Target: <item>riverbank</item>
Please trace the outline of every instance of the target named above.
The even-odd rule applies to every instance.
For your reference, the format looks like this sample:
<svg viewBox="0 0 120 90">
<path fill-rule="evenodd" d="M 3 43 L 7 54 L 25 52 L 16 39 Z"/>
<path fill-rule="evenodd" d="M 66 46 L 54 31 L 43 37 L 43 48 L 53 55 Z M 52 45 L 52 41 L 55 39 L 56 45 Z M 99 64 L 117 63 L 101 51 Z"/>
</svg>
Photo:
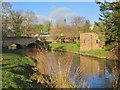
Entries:
<svg viewBox="0 0 120 90">
<path fill-rule="evenodd" d="M 96 50 L 82 51 L 81 50 L 80 55 L 84 56 L 88 56 L 91 57 L 104 59 L 109 60 L 118 60 L 118 57 L 114 54 L 109 51 L 107 51 L 103 49 L 98 49 L 100 50 Z"/>
<path fill-rule="evenodd" d="M 14 88 L 36 88 L 38 84 L 39 89 L 40 88 L 44 86 L 43 85 L 45 86 L 46 84 L 47 87 L 51 85 L 52 86 L 56 85 L 60 85 L 64 83 L 64 85 L 68 84 L 69 86 L 69 82 L 66 82 L 66 79 L 64 78 L 65 81 L 63 83 L 63 81 L 61 82 L 62 79 L 57 79 L 59 78 L 57 77 L 56 81 L 58 80 L 58 83 L 54 82 L 53 81 L 55 80 L 47 78 L 47 76 L 43 76 L 46 74 L 39 74 L 43 71 L 39 71 L 40 73 L 34 71 L 35 67 L 33 67 L 35 64 L 30 58 L 26 56 L 21 54 L 17 54 L 16 52 L 13 53 L 3 53 L 3 62 L 2 66 L 3 72 L 3 88 L 11 88 L 9 87 Z M 42 65 L 40 65 L 38 70 L 44 70 L 45 70 L 45 67 L 46 69 L 47 72 L 48 69 L 47 68 L 50 64 L 51 61 L 50 60 L 56 61 L 55 60 L 57 59 L 54 60 L 53 59 L 51 56 L 51 58 L 47 58 L 47 60 L 49 60 L 49 63 L 47 64 L 45 58 L 47 56 L 44 53 L 40 52 L 39 53 L 41 54 L 37 54 L 38 55 L 37 59 L 39 60 L 42 58 L 44 63 L 42 63 Z M 67 61 L 63 63 L 64 62 L 60 62 L 63 64 L 60 65 L 65 65 L 65 68 L 66 66 L 66 64 L 64 63 L 69 63 L 72 58 L 68 56 L 73 56 L 70 54 L 66 54 L 65 56 L 65 53 L 63 57 L 60 57 L 57 56 L 58 61 L 59 60 L 63 60 L 62 59 L 63 58 L 64 61 Z M 100 54 L 103 52 L 101 51 L 100 53 L 100 50 L 97 54 L 99 53 Z M 64 68 L 65 71 L 69 71 L 67 70 Z M 35 55 L 36 57 L 36 53 L 38 52 L 35 52 Z M 33 54 L 33 50 L 31 53 Z M 57 74 L 58 77 L 60 75 Z M 49 77 L 51 75 L 50 73 Z M 53 76 L 52 74 L 51 78 Z M 71 64 L 67 64 L 68 65 L 69 65 Z M 86 61 L 85 59 L 84 61 Z M 52 65 L 54 65 L 53 63 Z M 49 65 L 47 66 L 45 65 L 47 65 Z M 57 66 L 59 66 L 58 64 Z M 41 67 L 41 69 L 39 68 Z M 32 79 L 31 77 L 32 75 Z M 49 81 L 50 79 L 50 83 Z M 47 81 L 47 85 L 46 83 Z M 39 59 L 38 58 L 39 56 Z M 42 66 L 43 65 L 43 68 Z M 68 67 L 70 66 L 67 66 Z M 53 71 L 53 68 L 52 69 Z M 51 82 L 52 81 L 52 84 Z M 40 84 L 41 83 L 43 84 Z"/>
<path fill-rule="evenodd" d="M 80 53 L 80 46 L 78 44 L 64 43 L 60 44 L 62 43 L 52 43 L 50 44 L 51 50 L 56 51 L 63 51 L 70 52 L 78 54 Z"/>
<path fill-rule="evenodd" d="M 43 86 L 39 84 L 36 81 L 31 79 L 31 77 L 36 71 L 34 67 L 35 63 L 34 64 L 33 60 L 26 56 L 21 54 L 13 53 L 3 53 L 2 56 L 3 60 L 2 58 L 2 70 L 1 68 L 2 72 L 2 86 L 3 90 L 5 87 L 6 89 L 9 88 L 24 89 L 22 88 L 27 89 L 31 89 L 40 88 Z"/>
<path fill-rule="evenodd" d="M 56 51 L 64 51 L 78 54 L 85 56 L 87 56 L 91 57 L 104 59 L 113 60 L 118 60 L 118 57 L 114 54 L 111 52 L 104 49 L 94 50 L 84 51 L 80 51 L 80 46 L 76 44 L 72 44 L 64 43 L 63 44 L 59 43 L 52 43 L 51 45 L 50 43 L 51 50 Z"/>
</svg>

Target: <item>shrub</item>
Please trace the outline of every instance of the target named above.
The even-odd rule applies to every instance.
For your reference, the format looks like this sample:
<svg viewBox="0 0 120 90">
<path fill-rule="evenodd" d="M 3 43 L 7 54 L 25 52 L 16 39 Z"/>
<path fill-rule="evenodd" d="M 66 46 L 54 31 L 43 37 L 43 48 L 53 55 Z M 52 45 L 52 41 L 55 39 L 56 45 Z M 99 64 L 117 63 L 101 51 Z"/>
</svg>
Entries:
<svg viewBox="0 0 120 90">
<path fill-rule="evenodd" d="M 80 46 L 80 40 L 76 40 L 76 43 L 79 48 Z"/>
<path fill-rule="evenodd" d="M 104 47 L 104 50 L 108 51 L 112 50 L 115 46 L 113 43 L 112 45 L 108 45 Z"/>
</svg>

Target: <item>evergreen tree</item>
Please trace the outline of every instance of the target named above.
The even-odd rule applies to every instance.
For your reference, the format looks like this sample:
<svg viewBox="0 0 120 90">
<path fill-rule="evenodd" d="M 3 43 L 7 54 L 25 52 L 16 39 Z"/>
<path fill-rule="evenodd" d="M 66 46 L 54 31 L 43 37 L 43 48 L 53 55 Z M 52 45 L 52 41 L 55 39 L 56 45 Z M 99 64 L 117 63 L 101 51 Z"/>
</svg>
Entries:
<svg viewBox="0 0 120 90">
<path fill-rule="evenodd" d="M 120 0 L 118 0 L 114 2 L 106 2 L 108 1 L 101 2 L 97 1 L 97 5 L 98 3 L 100 7 L 100 11 L 103 13 L 101 14 L 99 19 L 104 23 L 105 27 L 104 31 L 105 33 L 105 38 L 107 43 L 105 44 L 111 44 L 113 42 L 118 42 L 118 39 L 120 35 Z"/>
</svg>

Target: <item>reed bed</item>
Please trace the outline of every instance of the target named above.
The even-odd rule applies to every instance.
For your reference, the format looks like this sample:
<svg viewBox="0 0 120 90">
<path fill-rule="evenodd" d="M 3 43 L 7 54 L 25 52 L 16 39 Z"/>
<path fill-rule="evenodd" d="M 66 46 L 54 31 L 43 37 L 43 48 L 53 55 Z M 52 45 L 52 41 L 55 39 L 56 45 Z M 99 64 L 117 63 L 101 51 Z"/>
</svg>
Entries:
<svg viewBox="0 0 120 90">
<path fill-rule="evenodd" d="M 34 52 L 35 54 L 33 55 L 33 52 L 26 53 L 29 54 L 27 55 L 33 58 L 38 61 L 37 62 L 36 67 L 39 72 L 40 73 L 35 73 L 32 78 L 35 80 L 37 80 L 38 83 L 42 83 L 43 84 L 47 87 L 58 88 L 75 88 L 77 87 L 75 83 L 75 80 L 81 79 L 81 73 L 82 73 L 80 69 L 80 66 L 79 65 L 74 67 L 74 62 L 73 57 L 74 59 L 74 54 L 70 53 L 67 53 L 63 52 L 65 53 L 61 52 L 63 53 L 51 52 L 53 53 L 46 51 L 41 51 L 37 50 L 39 51 Z"/>
</svg>

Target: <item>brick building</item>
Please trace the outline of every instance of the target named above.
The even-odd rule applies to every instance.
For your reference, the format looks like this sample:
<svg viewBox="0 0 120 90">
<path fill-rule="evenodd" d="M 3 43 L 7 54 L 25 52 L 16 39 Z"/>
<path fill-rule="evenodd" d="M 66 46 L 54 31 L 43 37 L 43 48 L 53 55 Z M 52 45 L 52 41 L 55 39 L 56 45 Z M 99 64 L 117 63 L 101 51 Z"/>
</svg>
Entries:
<svg viewBox="0 0 120 90">
<path fill-rule="evenodd" d="M 100 42 L 98 34 L 94 33 L 80 33 L 80 51 L 94 50 L 100 49 L 101 47 L 100 48 L 100 43 L 98 42 Z"/>
</svg>

